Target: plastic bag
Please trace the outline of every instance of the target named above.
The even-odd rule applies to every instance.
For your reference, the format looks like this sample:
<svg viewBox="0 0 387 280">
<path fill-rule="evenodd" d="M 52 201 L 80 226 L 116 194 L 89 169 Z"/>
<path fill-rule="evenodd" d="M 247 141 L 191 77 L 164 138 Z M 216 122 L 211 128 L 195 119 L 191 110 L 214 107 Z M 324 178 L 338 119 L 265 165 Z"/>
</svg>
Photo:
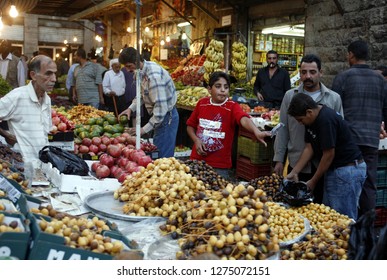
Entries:
<svg viewBox="0 0 387 280">
<path fill-rule="evenodd" d="M 370 258 L 370 254 L 376 243 L 376 237 L 374 229 L 375 212 L 374 210 L 370 210 L 359 218 L 357 222 L 351 226 L 351 233 L 348 246 L 348 259 L 353 260 L 367 260 Z"/>
<path fill-rule="evenodd" d="M 280 186 L 279 192 L 276 195 L 276 199 L 281 199 L 286 203 L 290 205 L 290 206 L 297 207 L 309 204 L 309 203 L 313 202 L 313 196 L 311 192 L 309 191 L 305 182 L 297 182 L 285 180 L 283 180 Z"/>
<path fill-rule="evenodd" d="M 69 152 L 57 147 L 51 146 L 44 146 L 39 152 L 39 158 L 42 162 L 46 163 L 50 162 L 54 167 L 58 169 L 60 173 L 67 174 L 85 176 L 89 174 L 89 167 L 85 161 L 79 157 Z"/>
</svg>

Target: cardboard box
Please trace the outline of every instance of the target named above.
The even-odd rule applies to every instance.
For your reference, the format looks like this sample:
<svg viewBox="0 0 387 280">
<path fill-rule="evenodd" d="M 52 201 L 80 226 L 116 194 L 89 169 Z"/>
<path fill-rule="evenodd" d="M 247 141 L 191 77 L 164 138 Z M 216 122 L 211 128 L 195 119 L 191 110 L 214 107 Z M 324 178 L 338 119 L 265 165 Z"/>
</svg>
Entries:
<svg viewBox="0 0 387 280">
<path fill-rule="evenodd" d="M 178 152 L 174 152 L 174 156 L 175 158 L 182 157 L 189 157 L 191 154 L 192 150 L 188 150 L 186 151 Z"/>
<path fill-rule="evenodd" d="M 31 233 L 29 228 L 26 224 L 26 219 L 22 214 L 16 213 L 11 213 L 0 211 L 0 214 L 4 214 L 4 218 L 3 223 L 8 224 L 14 221 L 18 221 L 18 227 L 23 230 L 20 232 L 4 232 L 0 233 L 0 256 L 5 257 L 15 257 L 22 260 L 26 258 L 29 245 L 30 237 Z"/>
<path fill-rule="evenodd" d="M 51 183 L 62 191 L 62 192 L 73 193 L 77 192 L 77 188 L 93 188 L 97 191 L 105 191 L 114 190 L 118 189 L 121 185 L 116 178 L 110 178 L 98 179 L 92 176 L 87 176 L 69 175 L 60 173 L 59 170 L 53 167 L 51 163 L 42 163 L 42 168 L 41 168 L 43 172 Z M 90 167 L 93 161 L 86 161 Z"/>
<path fill-rule="evenodd" d="M 114 259 L 112 255 L 93 252 L 90 250 L 78 248 L 73 248 L 65 245 L 65 239 L 58 235 L 46 233 L 40 230 L 39 223 L 40 219 L 38 215 L 30 215 L 31 223 L 31 234 L 33 242 L 31 244 L 30 250 L 28 255 L 28 259 L 33 260 L 109 260 Z M 114 241 L 121 241 L 123 244 L 124 250 L 130 250 L 134 249 L 129 240 L 119 232 L 109 231 L 103 231 L 102 235 L 110 238 Z M 45 220 L 49 220 L 49 217 L 44 217 Z"/>
</svg>

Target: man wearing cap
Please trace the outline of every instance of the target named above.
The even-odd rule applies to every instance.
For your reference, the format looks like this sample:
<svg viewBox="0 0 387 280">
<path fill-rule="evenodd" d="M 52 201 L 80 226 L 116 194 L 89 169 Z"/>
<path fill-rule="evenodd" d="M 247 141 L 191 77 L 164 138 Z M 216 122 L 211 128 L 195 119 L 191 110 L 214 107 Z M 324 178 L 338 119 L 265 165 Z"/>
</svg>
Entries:
<svg viewBox="0 0 387 280">
<path fill-rule="evenodd" d="M 108 108 L 110 112 L 116 112 L 115 110 L 114 103 L 113 99 L 115 99 L 116 107 L 118 114 L 125 110 L 127 108 L 125 105 L 125 90 L 126 84 L 124 75 L 122 71 L 120 70 L 121 66 L 117 58 L 110 60 L 110 68 L 105 74 L 103 80 L 103 90 L 105 97 L 105 103 Z"/>
<path fill-rule="evenodd" d="M 177 95 L 173 81 L 168 72 L 159 65 L 153 62 L 147 61 L 138 55 L 137 50 L 131 47 L 127 47 L 121 52 L 119 58 L 120 63 L 128 66 L 132 66 L 136 65 L 136 57 L 140 57 L 140 64 L 139 62 L 141 85 L 141 100 L 137 100 L 145 105 L 146 109 L 151 116 L 148 122 L 141 129 L 141 135 L 149 132 L 153 130 L 153 142 L 158 148 L 160 158 L 165 157 L 173 157 L 174 153 L 176 138 L 179 122 L 179 116 L 175 106 L 177 99 Z M 136 97 L 130 106 L 120 114 L 127 114 L 129 119 L 132 112 L 136 111 Z M 135 127 L 130 130 L 133 135 L 135 132 Z"/>
</svg>

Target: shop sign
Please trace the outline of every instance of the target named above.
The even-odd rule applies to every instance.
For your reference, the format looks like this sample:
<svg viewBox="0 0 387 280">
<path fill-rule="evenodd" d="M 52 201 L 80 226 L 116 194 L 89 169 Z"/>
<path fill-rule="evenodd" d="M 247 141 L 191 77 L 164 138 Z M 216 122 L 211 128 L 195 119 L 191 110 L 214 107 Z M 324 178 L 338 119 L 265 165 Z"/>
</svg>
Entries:
<svg viewBox="0 0 387 280">
<path fill-rule="evenodd" d="M 223 16 L 221 21 L 221 25 L 224 26 L 231 25 L 231 15 L 226 15 L 228 16 Z"/>
</svg>

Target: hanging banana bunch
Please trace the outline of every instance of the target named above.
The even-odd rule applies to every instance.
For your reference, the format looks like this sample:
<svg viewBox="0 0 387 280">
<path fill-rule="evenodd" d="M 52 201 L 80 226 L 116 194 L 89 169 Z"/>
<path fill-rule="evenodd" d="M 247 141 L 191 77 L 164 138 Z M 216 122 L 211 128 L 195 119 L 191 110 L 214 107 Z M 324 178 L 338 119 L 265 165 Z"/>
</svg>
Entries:
<svg viewBox="0 0 387 280">
<path fill-rule="evenodd" d="M 232 45 L 232 57 L 231 61 L 233 70 L 232 73 L 234 76 L 238 81 L 247 79 L 246 78 L 247 68 L 247 48 L 243 43 L 239 42 L 234 42 Z"/>
<path fill-rule="evenodd" d="M 221 68 L 224 59 L 223 50 L 224 45 L 223 42 L 212 39 L 209 44 L 207 48 L 205 50 L 206 59 L 203 65 L 205 72 L 203 76 L 205 81 L 208 83 L 209 82 L 209 78 L 212 73 L 216 71 L 222 71 Z"/>
</svg>

